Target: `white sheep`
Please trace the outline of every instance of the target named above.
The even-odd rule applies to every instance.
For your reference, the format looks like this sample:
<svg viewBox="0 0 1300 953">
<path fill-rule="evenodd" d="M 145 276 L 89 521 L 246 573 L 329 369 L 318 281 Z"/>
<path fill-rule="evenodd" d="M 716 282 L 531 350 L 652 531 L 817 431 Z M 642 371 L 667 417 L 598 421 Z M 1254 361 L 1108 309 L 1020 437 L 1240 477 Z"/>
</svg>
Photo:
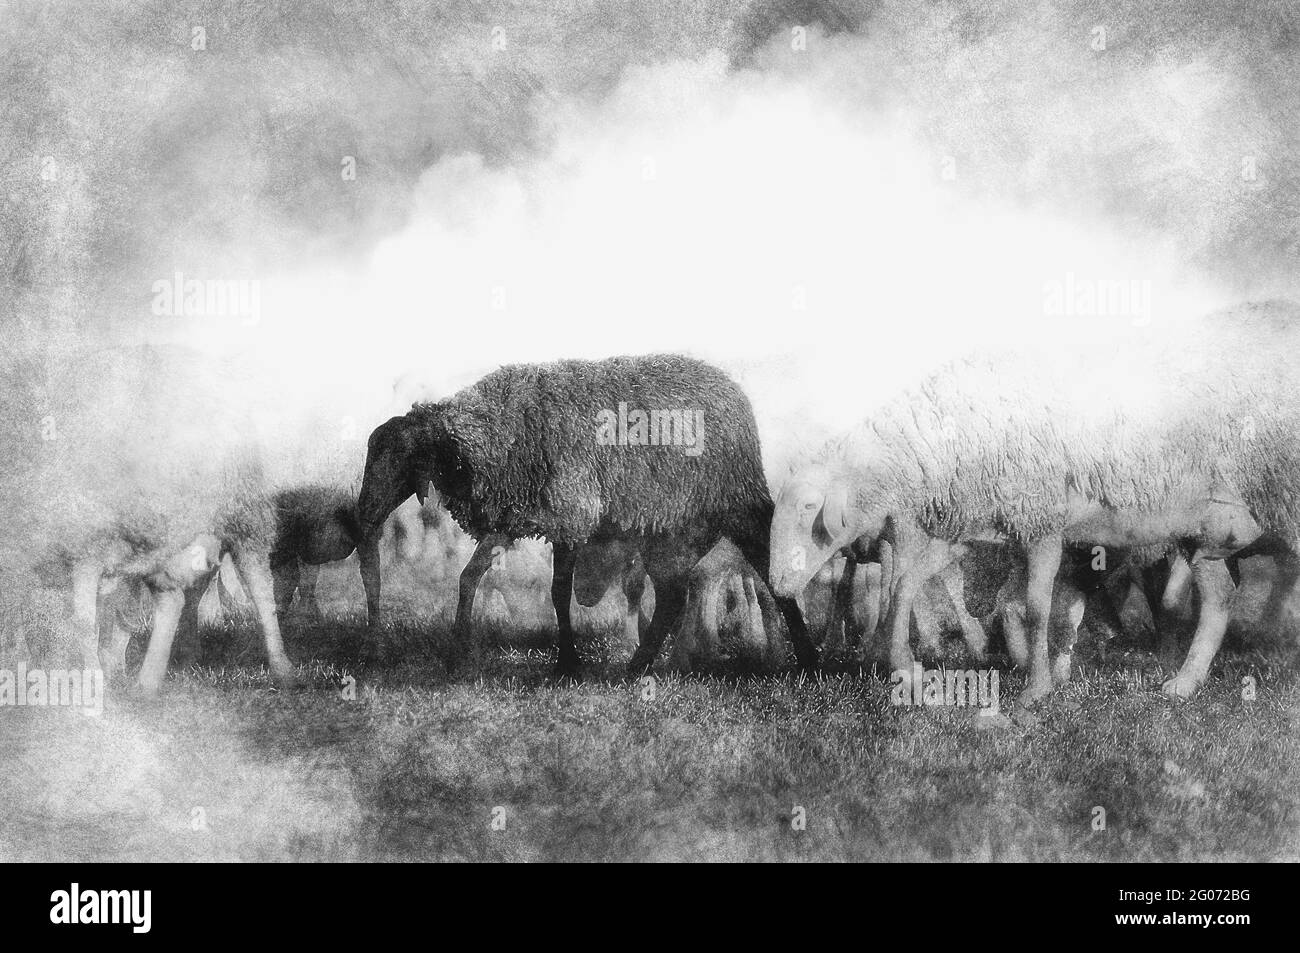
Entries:
<svg viewBox="0 0 1300 953">
<path fill-rule="evenodd" d="M 1114 335 L 1099 354 L 1080 347 L 1037 355 L 1022 351 L 955 362 L 882 409 L 791 478 L 778 498 L 771 536 L 773 589 L 778 595 L 798 592 L 822 563 L 860 536 L 888 541 L 893 549 L 887 622 L 892 668 L 906 672 L 912 668 L 907 624 L 914 598 L 923 584 L 980 540 L 1013 541 L 1026 559 L 1026 621 L 1029 632 L 1029 682 L 1020 700 L 1029 704 L 1050 693 L 1049 626 L 1054 583 L 1065 543 L 1124 549 L 1179 543 L 1191 552 L 1190 567 L 1201 601 L 1197 631 L 1182 669 L 1163 686 L 1168 694 L 1186 698 L 1202 684 L 1226 626 L 1233 582 L 1223 561 L 1268 531 L 1295 551 L 1300 540 L 1300 386 L 1291 357 L 1300 347 L 1300 307 L 1273 301 L 1211 316 L 1164 336 L 1138 328 Z"/>
</svg>

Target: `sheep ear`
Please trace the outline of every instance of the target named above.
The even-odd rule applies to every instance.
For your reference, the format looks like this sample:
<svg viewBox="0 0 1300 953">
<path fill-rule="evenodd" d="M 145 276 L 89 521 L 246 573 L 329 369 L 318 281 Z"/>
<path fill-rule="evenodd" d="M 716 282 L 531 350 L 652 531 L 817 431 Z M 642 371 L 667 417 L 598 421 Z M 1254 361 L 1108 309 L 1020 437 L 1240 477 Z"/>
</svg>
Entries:
<svg viewBox="0 0 1300 953">
<path fill-rule="evenodd" d="M 848 528 L 848 508 L 847 491 L 846 487 L 835 487 L 828 492 L 823 505 L 822 514 L 823 523 L 827 532 L 833 537 L 837 537 Z"/>
</svg>

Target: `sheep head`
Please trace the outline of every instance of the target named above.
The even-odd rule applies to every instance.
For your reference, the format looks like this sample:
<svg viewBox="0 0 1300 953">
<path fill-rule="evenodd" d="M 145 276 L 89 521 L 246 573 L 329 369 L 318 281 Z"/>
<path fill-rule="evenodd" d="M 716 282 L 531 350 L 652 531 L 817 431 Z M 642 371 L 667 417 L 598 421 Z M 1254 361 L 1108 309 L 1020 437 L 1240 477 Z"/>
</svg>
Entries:
<svg viewBox="0 0 1300 953">
<path fill-rule="evenodd" d="M 390 419 L 376 428 L 369 437 L 363 481 L 357 504 L 357 546 L 370 623 L 377 623 L 380 590 L 379 541 L 385 520 L 402 502 L 414 494 L 423 502 L 428 490 L 432 452 L 420 423 L 409 414 Z"/>
<path fill-rule="evenodd" d="M 428 448 L 423 447 L 418 424 L 409 415 L 391 418 L 377 427 L 369 437 L 363 481 L 357 504 L 359 530 L 363 538 L 377 538 L 387 517 L 405 500 L 415 494 L 422 504 L 428 492 L 429 474 L 427 465 Z"/>
<path fill-rule="evenodd" d="M 798 596 L 820 568 L 834 557 L 840 549 L 870 530 L 868 517 L 853 503 L 853 495 L 848 481 L 819 467 L 802 471 L 789 480 L 777 498 L 770 533 L 770 575 L 773 591 L 779 596 Z"/>
</svg>

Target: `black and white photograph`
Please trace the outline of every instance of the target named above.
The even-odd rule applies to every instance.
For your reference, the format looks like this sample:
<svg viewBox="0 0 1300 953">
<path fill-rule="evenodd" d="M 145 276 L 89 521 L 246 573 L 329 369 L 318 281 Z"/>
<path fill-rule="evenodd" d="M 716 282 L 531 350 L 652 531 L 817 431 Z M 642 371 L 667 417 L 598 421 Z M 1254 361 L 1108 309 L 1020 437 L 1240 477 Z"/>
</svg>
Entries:
<svg viewBox="0 0 1300 953">
<path fill-rule="evenodd" d="M 1279 0 L 0 0 L 0 862 L 71 865 L 326 863 L 775 863 L 1260 864 L 1300 859 L 1300 5 Z M 1128 923 L 1208 928 L 1241 941 L 1251 892 L 1237 876 L 1143 878 L 1133 866 L 1092 910 L 1118 934 Z M 74 867 L 33 919 L 144 934 L 165 905 Z"/>
</svg>

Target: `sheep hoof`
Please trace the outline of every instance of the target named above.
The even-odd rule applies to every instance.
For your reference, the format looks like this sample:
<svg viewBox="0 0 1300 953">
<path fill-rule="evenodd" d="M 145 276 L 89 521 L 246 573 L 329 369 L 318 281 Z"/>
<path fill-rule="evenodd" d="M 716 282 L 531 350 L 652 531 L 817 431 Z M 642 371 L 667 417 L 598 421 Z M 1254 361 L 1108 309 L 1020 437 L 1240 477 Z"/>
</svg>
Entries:
<svg viewBox="0 0 1300 953">
<path fill-rule="evenodd" d="M 578 660 L 562 659 L 558 660 L 553 669 L 551 675 L 552 679 L 559 681 L 569 680 L 574 681 L 579 681 L 581 677 L 581 665 Z"/>
<path fill-rule="evenodd" d="M 272 663 L 272 677 L 276 687 L 282 691 L 296 691 L 305 687 L 305 683 L 292 666 L 287 663 L 279 664 Z"/>
<path fill-rule="evenodd" d="M 650 673 L 655 659 L 655 654 L 644 652 L 641 646 L 633 655 L 627 666 L 626 677 L 632 680 L 638 679 Z"/>
<path fill-rule="evenodd" d="M 1052 691 L 1050 679 L 1044 683 L 1031 681 L 1018 697 L 1018 705 L 1022 707 L 1030 707 L 1045 699 Z"/>
<path fill-rule="evenodd" d="M 799 671 L 804 674 L 815 675 L 819 668 L 819 653 L 817 649 L 808 639 L 794 641 L 794 652 Z"/>
<path fill-rule="evenodd" d="M 1072 673 L 1072 654 L 1063 652 L 1059 654 L 1052 664 L 1052 678 L 1054 683 L 1060 685 L 1066 684 L 1070 681 Z"/>
<path fill-rule="evenodd" d="M 159 696 L 161 687 L 160 683 L 142 680 L 138 679 L 134 684 L 131 694 L 136 698 L 149 701 L 156 700 Z"/>
<path fill-rule="evenodd" d="M 1180 674 L 1163 682 L 1161 691 L 1167 696 L 1180 700 L 1186 700 L 1192 697 L 1200 687 L 1200 681 L 1190 676 Z"/>
</svg>

